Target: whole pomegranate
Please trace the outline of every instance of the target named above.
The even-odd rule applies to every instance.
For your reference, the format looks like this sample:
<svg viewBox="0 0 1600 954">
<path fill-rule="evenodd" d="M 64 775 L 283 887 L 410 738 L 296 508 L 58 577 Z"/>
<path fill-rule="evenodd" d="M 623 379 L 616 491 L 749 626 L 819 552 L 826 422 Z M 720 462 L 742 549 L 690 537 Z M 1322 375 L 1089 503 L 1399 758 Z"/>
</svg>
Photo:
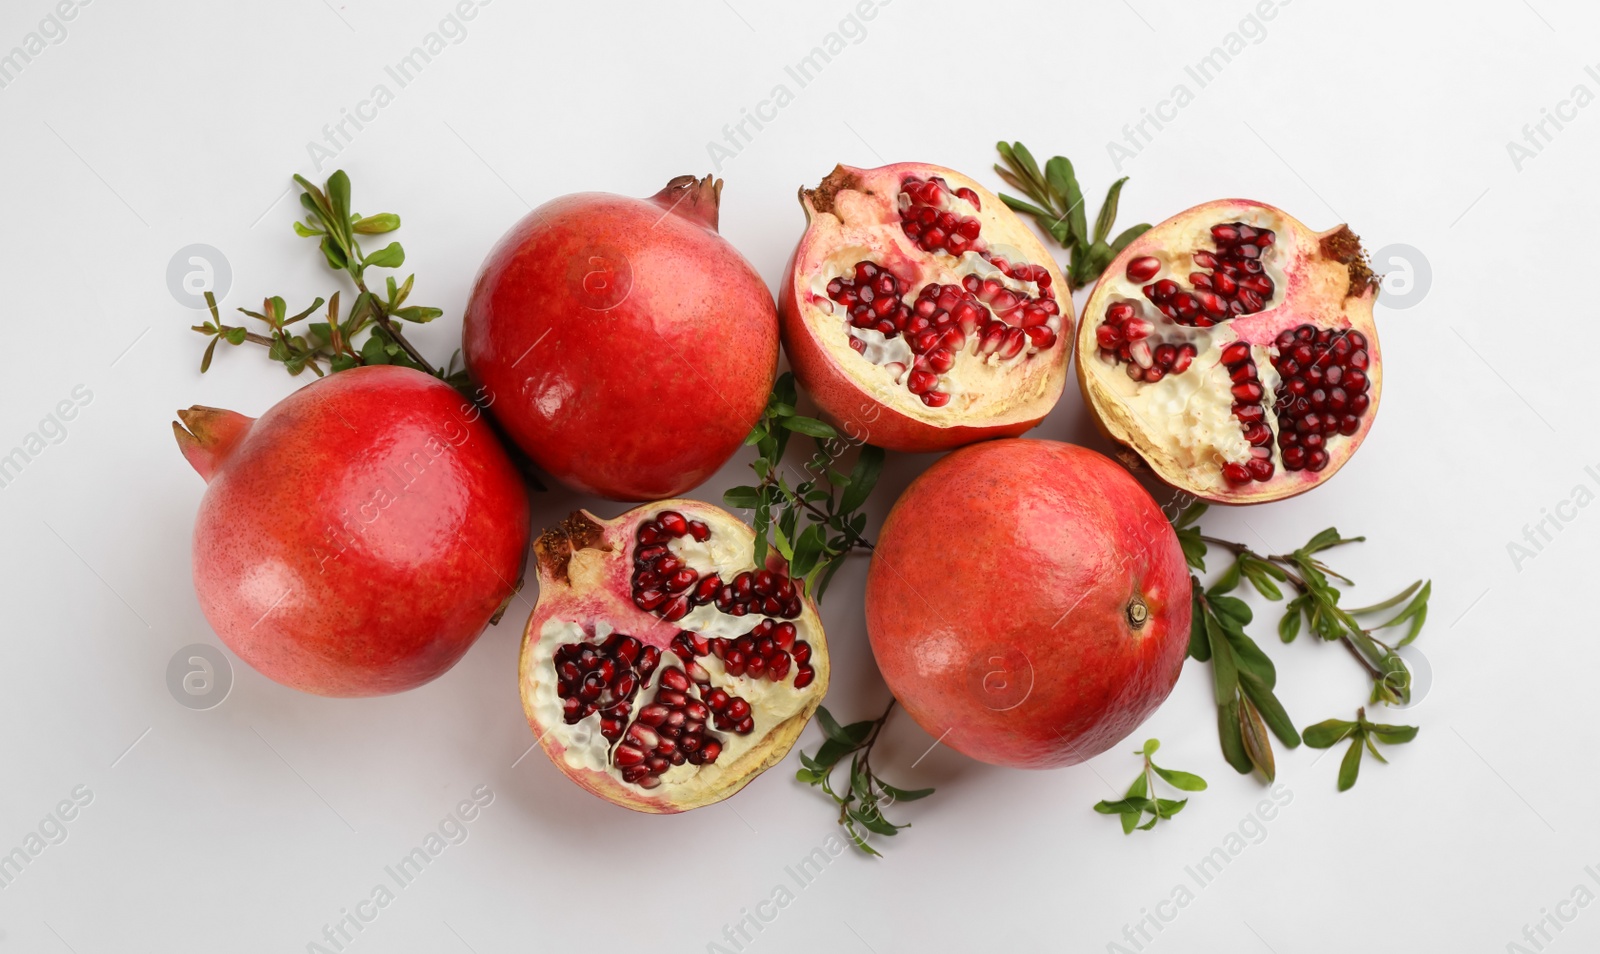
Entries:
<svg viewBox="0 0 1600 954">
<path fill-rule="evenodd" d="M 300 690 L 330 696 L 366 696 L 404 691 L 430 681 L 456 663 L 512 595 L 527 552 L 529 511 L 523 482 L 484 419 L 453 388 L 421 372 L 395 366 L 366 366 L 335 373 L 291 394 L 257 419 L 201 405 L 180 412 L 173 428 L 183 455 L 207 482 L 193 535 L 193 575 L 201 608 L 220 638 L 240 657 L 271 679 Z"/>
<path fill-rule="evenodd" d="M 534 542 L 541 596 L 525 632 L 520 664 L 522 701 L 530 724 L 551 761 L 578 784 L 605 799 L 640 812 L 681 812 L 727 798 L 786 755 L 825 694 L 829 670 L 824 633 L 813 604 L 778 556 L 769 553 L 764 566 L 755 565 L 752 530 L 730 514 L 710 504 L 677 498 L 642 506 L 608 522 L 580 510 Z"/>
<path fill-rule="evenodd" d="M 1363 442 L 1375 416 L 1381 389 L 1381 363 L 1372 311 L 1379 284 L 1367 264 L 1358 238 L 1345 225 L 1317 234 L 1278 208 L 1247 200 L 1219 200 L 1190 209 L 1143 233 L 1109 265 L 1085 307 L 1080 334 L 1078 371 L 1083 393 L 1099 424 L 1113 439 L 1132 448 L 1166 483 L 1213 502 L 1240 504 L 1282 499 L 1310 489 L 1337 472 Z"/>
<path fill-rule="evenodd" d="M 1073 334 L 1071 298 L 1053 260 L 1025 225 L 994 195 L 974 181 L 951 170 L 925 164 L 901 163 L 868 170 L 839 166 L 816 188 L 799 191 L 808 222 L 780 289 L 784 346 L 798 379 L 827 417 L 841 423 L 850 436 L 892 450 L 933 452 L 991 437 L 1017 435 L 1036 425 L 1052 408 L 1063 390 Z"/>
<path fill-rule="evenodd" d="M 866 587 L 866 618 L 872 649 L 890 690 L 923 728 L 948 746 L 984 762 L 1014 767 L 1045 768 L 1074 764 L 1100 753 L 1128 735 L 1164 701 L 1179 675 L 1189 640 L 1191 605 L 1189 574 L 1175 533 L 1152 498 L 1121 466 L 1090 450 L 1057 442 L 1013 438 L 964 448 L 942 458 L 913 482 L 892 508 L 876 543 Z"/>
<path fill-rule="evenodd" d="M 721 180 L 680 176 L 649 200 L 593 192 L 564 196 L 535 209 L 502 238 L 482 266 L 465 313 L 463 342 L 466 367 L 482 389 L 482 400 L 515 442 L 546 472 L 573 489 L 617 500 L 643 501 L 675 496 L 697 487 L 733 455 L 761 415 L 776 375 L 779 330 L 772 295 L 755 269 L 717 231 Z"/>
</svg>

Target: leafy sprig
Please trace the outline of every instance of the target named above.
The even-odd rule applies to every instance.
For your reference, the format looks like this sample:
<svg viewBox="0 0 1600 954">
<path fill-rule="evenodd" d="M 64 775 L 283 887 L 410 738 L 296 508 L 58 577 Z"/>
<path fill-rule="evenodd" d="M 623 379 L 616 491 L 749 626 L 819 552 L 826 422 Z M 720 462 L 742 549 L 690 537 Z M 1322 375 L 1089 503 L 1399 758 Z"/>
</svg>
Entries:
<svg viewBox="0 0 1600 954">
<path fill-rule="evenodd" d="M 305 310 L 291 316 L 282 297 L 268 297 L 259 312 L 242 308 L 238 311 L 266 325 L 266 334 L 222 323 L 213 294 L 205 293 L 212 319 L 192 328 L 211 338 L 202 359 L 201 372 L 209 370 L 218 342 L 237 346 L 248 341 L 268 347 L 269 357 L 284 364 L 291 375 L 298 375 L 308 368 L 318 376 L 362 365 L 398 364 L 416 368 L 460 386 L 466 379 L 454 356 L 447 367 L 437 370 L 405 337 L 398 323 L 426 324 L 444 313 L 438 308 L 408 304 L 415 280 L 412 274 L 401 283 L 386 275 L 381 296 L 367 286 L 368 268 L 398 269 L 405 263 L 405 251 L 398 241 L 370 253 L 363 250 L 358 236 L 386 234 L 400 228 L 400 217 L 390 212 L 366 216 L 350 211 L 350 181 L 344 170 L 334 172 L 321 189 L 300 176 L 293 177 L 302 190 L 299 200 L 308 213 L 305 221 L 292 223 L 298 236 L 317 238 L 320 250 L 329 267 L 347 273 L 356 288 L 347 314 L 340 315 L 340 293 L 329 296 L 325 321 L 305 323 L 299 330 L 289 327 L 305 320 L 325 304 L 320 296 Z"/>
<path fill-rule="evenodd" d="M 1234 560 L 1209 589 L 1191 573 L 1193 623 L 1191 629 L 1190 656 L 1212 663 L 1219 710 L 1219 731 L 1224 758 L 1240 773 L 1258 770 L 1270 781 L 1276 773 L 1268 729 L 1291 749 L 1302 740 L 1275 694 L 1275 670 L 1270 659 L 1244 631 L 1253 615 L 1245 602 L 1229 594 L 1247 580 L 1267 600 L 1283 601 L 1285 583 L 1297 594 L 1286 602 L 1277 630 L 1283 643 L 1292 642 L 1303 626 L 1325 640 L 1341 642 L 1364 667 L 1372 683 L 1368 702 L 1403 705 L 1410 701 L 1411 673 L 1397 651 L 1415 639 L 1425 623 L 1432 582 L 1418 581 L 1387 601 L 1350 610 L 1340 605 L 1341 594 L 1331 581 L 1352 582 L 1325 564 L 1320 554 L 1336 546 L 1361 541 L 1364 537 L 1343 538 L 1333 527 L 1316 534 L 1307 544 L 1287 554 L 1263 555 L 1242 544 L 1202 534 L 1197 522 L 1208 506 L 1201 503 L 1186 509 L 1172 521 L 1187 561 L 1194 570 L 1204 572 L 1208 549 L 1214 545 L 1232 554 Z M 1361 617 L 1384 613 L 1404 604 L 1403 608 L 1376 626 L 1362 626 Z M 1374 633 L 1401 625 L 1407 632 L 1391 645 Z"/>
<path fill-rule="evenodd" d="M 1374 740 L 1388 744 L 1400 744 L 1412 741 L 1419 731 L 1418 727 L 1375 723 L 1367 719 L 1365 709 L 1360 708 L 1355 721 L 1330 719 L 1306 728 L 1304 732 L 1305 743 L 1312 748 L 1326 749 L 1349 737 L 1351 743 L 1342 759 L 1338 777 L 1338 791 L 1349 790 L 1356 782 L 1364 752 L 1369 751 L 1379 762 L 1388 763 L 1376 746 Z"/>
<path fill-rule="evenodd" d="M 1049 159 L 1041 171 L 1035 159 L 1021 142 L 1007 143 L 1001 141 L 996 146 L 1005 164 L 995 164 L 995 170 L 1003 180 L 1026 195 L 1031 202 L 1001 193 L 1000 198 L 1012 210 L 1032 216 L 1042 228 L 1069 252 L 1068 282 L 1071 290 L 1076 290 L 1096 280 L 1110 262 L 1135 239 L 1152 226 L 1143 223 L 1130 227 L 1110 238 L 1126 176 L 1112 184 L 1096 218 L 1093 233 L 1089 231 L 1083 194 L 1070 159 L 1059 156 Z"/>
<path fill-rule="evenodd" d="M 911 825 L 894 825 L 883 816 L 883 808 L 893 803 L 915 801 L 933 793 L 934 789 L 903 790 L 884 781 L 875 774 L 870 763 L 871 751 L 895 705 L 892 698 L 881 717 L 841 726 L 825 707 L 819 707 L 816 716 L 826 739 L 814 756 L 800 755 L 803 767 L 795 773 L 798 780 L 819 788 L 839 805 L 838 821 L 857 848 L 867 854 L 882 857 L 862 832 L 892 836 Z M 848 779 L 842 790 L 835 790 L 831 774 L 846 756 L 850 756 Z"/>
<path fill-rule="evenodd" d="M 1097 813 L 1119 815 L 1124 833 L 1129 835 L 1135 830 L 1150 830 L 1161 819 L 1171 819 L 1186 806 L 1188 799 L 1167 799 L 1155 797 L 1155 777 L 1160 778 L 1176 789 L 1188 792 L 1204 791 L 1207 787 L 1206 781 L 1196 774 L 1158 767 L 1151 758 L 1160 747 L 1159 739 L 1147 739 L 1140 750 L 1133 752 L 1143 757 L 1143 770 L 1130 786 L 1122 799 L 1114 801 L 1102 800 L 1093 807 Z M 1141 824 L 1141 818 L 1146 814 L 1150 815 L 1149 821 Z"/>
<path fill-rule="evenodd" d="M 751 464 L 759 483 L 731 488 L 723 496 L 730 507 L 754 510 L 755 562 L 761 566 L 770 546 L 789 562 L 791 576 L 802 580 L 813 597 L 819 599 L 851 550 L 873 548 L 863 535 L 867 517 L 860 510 L 876 484 L 885 457 L 882 449 L 864 444 L 848 473 L 833 465 L 851 445 L 831 425 L 796 412 L 797 390 L 792 374 L 786 372 L 778 378 L 763 415 L 744 442 L 757 448 L 759 456 Z M 782 461 L 791 435 L 798 433 L 817 440 L 817 450 L 799 472 Z"/>
</svg>

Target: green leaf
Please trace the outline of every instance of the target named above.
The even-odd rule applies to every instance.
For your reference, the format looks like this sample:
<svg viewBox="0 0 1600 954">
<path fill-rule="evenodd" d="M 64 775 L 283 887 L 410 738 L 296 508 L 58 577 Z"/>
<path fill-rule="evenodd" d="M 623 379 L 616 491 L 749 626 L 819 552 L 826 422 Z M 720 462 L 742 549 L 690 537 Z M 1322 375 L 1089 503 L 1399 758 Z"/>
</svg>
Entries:
<svg viewBox="0 0 1600 954">
<path fill-rule="evenodd" d="M 1155 765 L 1151 766 L 1158 776 L 1177 789 L 1190 792 L 1203 791 L 1207 789 L 1207 782 L 1201 777 L 1192 773 L 1182 771 L 1165 769 Z"/>
<path fill-rule="evenodd" d="M 847 744 L 851 741 L 845 735 L 841 726 L 825 706 L 818 706 L 815 715 L 819 726 L 826 738 L 834 739 Z"/>
<path fill-rule="evenodd" d="M 890 823 L 875 811 L 868 812 L 852 808 L 847 811 L 855 820 L 872 832 L 888 836 L 892 836 L 898 834 L 898 828 Z"/>
<path fill-rule="evenodd" d="M 425 324 L 443 315 L 443 311 L 437 308 L 421 306 L 408 306 L 397 309 L 393 312 L 393 317 L 416 324 Z"/>
<path fill-rule="evenodd" d="M 1411 726 L 1401 726 L 1385 724 L 1374 724 L 1369 729 L 1370 733 L 1386 744 L 1400 744 L 1412 741 L 1419 731 L 1419 727 Z"/>
<path fill-rule="evenodd" d="M 348 260 L 343 251 L 328 234 L 323 236 L 320 247 L 330 268 L 337 270 L 345 270 L 348 265 Z"/>
<path fill-rule="evenodd" d="M 879 780 L 878 785 L 885 792 L 892 796 L 896 803 L 915 801 L 927 797 L 935 792 L 935 788 L 928 788 L 913 790 L 902 790 Z"/>
<path fill-rule="evenodd" d="M 1131 834 L 1135 829 L 1138 823 L 1141 813 L 1134 811 L 1122 812 L 1120 817 L 1122 829 L 1125 835 Z"/>
<path fill-rule="evenodd" d="M 1191 568 L 1204 572 L 1207 547 L 1198 530 L 1181 529 L 1177 534 L 1179 542 L 1187 563 Z"/>
<path fill-rule="evenodd" d="M 1238 680 L 1237 667 L 1232 651 L 1225 634 L 1214 614 L 1206 613 L 1205 620 L 1208 638 L 1212 652 L 1212 663 L 1215 695 L 1219 704 L 1223 704 L 1236 698 Z"/>
<path fill-rule="evenodd" d="M 1350 734 L 1358 725 L 1354 722 L 1336 719 L 1329 719 L 1306 728 L 1302 734 L 1304 743 L 1309 747 L 1321 749 L 1329 748 Z"/>
<path fill-rule="evenodd" d="M 1212 656 L 1206 627 L 1206 613 L 1200 601 L 1200 582 L 1191 575 L 1191 627 L 1189 649 L 1189 656 L 1201 662 L 1208 662 Z"/>
<path fill-rule="evenodd" d="M 1245 753 L 1254 767 L 1261 772 L 1266 781 L 1271 782 L 1275 780 L 1275 759 L 1266 728 L 1257 709 L 1249 699 L 1241 700 L 1240 711 L 1240 728 Z"/>
<path fill-rule="evenodd" d="M 1352 740 L 1346 754 L 1342 760 L 1338 776 L 1338 790 L 1342 792 L 1351 788 L 1357 782 L 1363 750 L 1364 733 L 1358 732 Z"/>
<path fill-rule="evenodd" d="M 342 170 L 338 170 L 329 177 L 326 184 L 329 209 L 332 218 L 339 223 L 348 223 L 350 218 L 350 182 L 346 173 Z"/>
<path fill-rule="evenodd" d="M 1160 741 L 1154 737 L 1146 740 L 1142 747 L 1136 754 L 1140 754 L 1147 757 L 1153 756 L 1160 749 Z"/>
<path fill-rule="evenodd" d="M 1393 597 L 1373 605 L 1346 610 L 1350 615 L 1355 616 L 1364 615 L 1389 609 L 1399 605 L 1407 600 L 1423 585 L 1423 581 L 1418 580 Z"/>
<path fill-rule="evenodd" d="M 248 330 L 242 327 L 232 327 L 221 334 L 231 345 L 241 345 L 247 340 Z"/>
<path fill-rule="evenodd" d="M 827 439 L 834 438 L 838 436 L 834 428 L 822 421 L 807 417 L 797 416 L 791 416 L 778 419 L 780 426 L 787 430 L 802 433 L 813 437 Z"/>
<path fill-rule="evenodd" d="M 1407 645 L 1419 635 L 1427 615 L 1427 603 L 1431 593 L 1431 581 L 1425 584 L 1406 608 L 1389 620 L 1376 628 L 1381 629 L 1391 627 L 1409 621 L 1411 625 L 1407 634 L 1397 644 L 1397 648 Z"/>
<path fill-rule="evenodd" d="M 794 556 L 791 566 L 792 574 L 803 577 L 809 574 L 823 554 L 826 546 L 825 527 L 821 524 L 813 523 L 808 526 L 800 534 L 796 542 Z"/>
<path fill-rule="evenodd" d="M 1302 739 L 1281 703 L 1271 689 L 1250 671 L 1240 671 L 1241 687 L 1254 705 L 1264 722 L 1285 745 L 1291 748 L 1299 747 Z"/>
<path fill-rule="evenodd" d="M 1267 599 L 1277 601 L 1283 599 L 1283 593 L 1276 583 L 1262 568 L 1263 564 L 1252 560 L 1248 565 L 1242 568 L 1242 572 L 1260 594 Z"/>
<path fill-rule="evenodd" d="M 760 492 L 754 487 L 748 486 L 737 486 L 725 491 L 723 497 L 724 502 L 728 507 L 738 509 L 755 509 L 761 502 Z"/>
<path fill-rule="evenodd" d="M 1241 730 L 1239 702 L 1236 696 L 1218 707 L 1218 716 L 1219 738 L 1225 759 L 1239 774 L 1246 774 L 1252 771 L 1254 767 L 1245 749 Z"/>
<path fill-rule="evenodd" d="M 367 339 L 361 349 L 363 363 L 369 365 L 383 365 L 391 363 L 383 341 L 375 335 Z"/>
<path fill-rule="evenodd" d="M 1115 181 L 1110 188 L 1098 214 L 1093 235 L 1093 241 L 1098 244 L 1106 242 L 1118 211 L 1120 193 L 1124 185 L 1128 181 L 1128 177 L 1124 177 Z"/>
<path fill-rule="evenodd" d="M 841 495 L 839 509 L 847 513 L 858 510 L 866 501 L 880 476 L 885 457 L 883 449 L 870 445 L 864 445 L 849 476 L 849 482 Z"/>
<path fill-rule="evenodd" d="M 1208 599 L 1218 614 L 1228 617 L 1242 625 L 1248 625 L 1253 619 L 1253 614 L 1248 605 L 1241 600 L 1234 597 L 1223 595 L 1213 595 L 1216 591 L 1214 586 L 1212 591 L 1208 592 Z"/>
<path fill-rule="evenodd" d="M 1002 192 L 999 196 L 1003 204 L 1014 211 L 1030 215 L 1045 221 L 1055 218 L 1050 212 L 1037 206 Z"/>
<path fill-rule="evenodd" d="M 203 354 L 200 370 L 203 375 L 209 370 L 219 338 L 213 337 L 208 344 Z"/>
<path fill-rule="evenodd" d="M 1193 527 L 1209 509 L 1209 504 L 1202 502 L 1196 502 L 1185 508 L 1177 514 L 1174 524 L 1175 529 L 1181 530 Z"/>
<path fill-rule="evenodd" d="M 401 223 L 399 216 L 392 213 L 382 213 L 357 219 L 352 227 L 354 232 L 358 234 L 379 234 L 389 232 L 399 228 Z"/>
<path fill-rule="evenodd" d="M 1152 227 L 1146 223 L 1130 227 L 1119 234 L 1111 243 L 1111 249 L 1114 255 L 1119 254 L 1123 251 L 1136 239 Z"/>
<path fill-rule="evenodd" d="M 1241 559 L 1236 558 L 1228 567 L 1218 579 L 1208 590 L 1208 596 L 1219 596 L 1230 592 L 1237 588 L 1241 577 Z"/>
<path fill-rule="evenodd" d="M 854 746 L 835 739 L 827 739 L 819 748 L 814 758 L 818 765 L 826 769 L 830 769 L 834 766 L 846 755 L 854 750 Z"/>
<path fill-rule="evenodd" d="M 369 254 L 363 259 L 363 266 L 386 268 L 397 268 L 404 264 L 405 258 L 404 250 L 399 242 L 393 242 L 383 248 Z"/>
<path fill-rule="evenodd" d="M 1065 157 L 1057 156 L 1050 159 L 1045 165 L 1045 178 L 1051 189 L 1061 197 L 1067 223 L 1075 246 L 1086 249 L 1089 244 L 1089 240 L 1083 196 L 1075 175 L 1072 163 Z"/>
<path fill-rule="evenodd" d="M 1235 663 L 1242 676 L 1248 674 L 1256 678 L 1269 690 L 1276 686 L 1276 672 L 1274 663 L 1242 629 L 1235 620 L 1218 619 L 1233 650 Z"/>
<path fill-rule="evenodd" d="M 321 229 L 311 227 L 296 219 L 291 225 L 296 234 L 301 237 L 313 237 L 325 234 Z"/>
<path fill-rule="evenodd" d="M 1130 785 L 1124 797 L 1129 799 L 1136 798 L 1142 799 L 1148 795 L 1148 776 L 1141 772 Z"/>
<path fill-rule="evenodd" d="M 1155 807 L 1157 816 L 1170 819 L 1183 809 L 1187 803 L 1187 799 L 1156 799 Z"/>
<path fill-rule="evenodd" d="M 1285 643 L 1292 642 L 1298 634 L 1301 625 L 1302 609 L 1304 597 L 1298 597 L 1286 604 L 1284 616 L 1279 621 L 1278 630 L 1281 641 Z"/>
</svg>

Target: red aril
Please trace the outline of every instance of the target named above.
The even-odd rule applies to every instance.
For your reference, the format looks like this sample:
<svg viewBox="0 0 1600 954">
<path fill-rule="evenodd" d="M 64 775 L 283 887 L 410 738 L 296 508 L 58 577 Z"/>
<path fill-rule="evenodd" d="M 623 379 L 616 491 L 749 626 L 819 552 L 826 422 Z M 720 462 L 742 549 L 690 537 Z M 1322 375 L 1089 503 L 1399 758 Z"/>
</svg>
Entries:
<svg viewBox="0 0 1600 954">
<path fill-rule="evenodd" d="M 1376 413 L 1381 387 L 1381 361 L 1371 312 L 1379 284 L 1367 265 L 1357 236 L 1344 225 L 1316 234 L 1278 208 L 1244 200 L 1219 200 L 1184 212 L 1145 232 L 1108 266 L 1084 309 L 1078 366 L 1080 385 L 1097 422 L 1115 440 L 1130 447 L 1168 484 L 1212 502 L 1243 504 L 1279 499 L 1307 491 L 1335 473 L 1362 443 Z"/>
<path fill-rule="evenodd" d="M 672 813 L 699 807 L 732 795 L 789 751 L 826 691 L 829 669 L 825 637 L 815 608 L 775 553 L 759 568 L 753 560 L 754 532 L 725 510 L 697 501 L 678 499 L 644 505 L 607 522 L 581 510 L 540 536 L 535 546 L 541 590 L 524 638 L 520 665 L 522 700 L 531 726 L 550 760 L 580 786 L 619 805 L 643 812 Z"/>
<path fill-rule="evenodd" d="M 1071 302 L 1064 279 L 1038 240 L 996 196 L 963 175 L 935 165 L 904 163 L 868 170 L 839 166 L 816 188 L 799 192 L 809 222 L 779 290 L 785 349 L 799 382 L 823 412 L 855 438 L 893 450 L 932 451 L 1029 430 L 1053 407 L 1063 388 L 1073 332 Z"/>
<path fill-rule="evenodd" d="M 1150 495 L 1121 466 L 1091 450 L 1055 442 L 1013 438 L 966 447 L 939 460 L 911 484 L 893 507 L 877 539 L 866 587 L 867 624 L 874 656 L 893 694 L 928 733 L 963 754 L 998 765 L 1039 769 L 1074 764 L 1104 751 L 1134 730 L 1167 697 L 1181 670 L 1189 639 L 1191 599 L 1188 570 L 1174 531 Z"/>
<path fill-rule="evenodd" d="M 467 368 L 480 386 L 489 411 L 536 464 L 568 487 L 612 499 L 639 501 L 675 496 L 700 484 L 732 456 L 762 413 L 776 374 L 779 330 L 772 296 L 758 273 L 717 231 L 721 182 L 682 175 L 649 200 L 593 192 L 564 196 L 533 210 L 498 243 L 480 270 L 465 316 L 463 346 Z"/>
<path fill-rule="evenodd" d="M 479 410 L 446 384 L 426 374 L 398 366 L 369 366 L 339 372 L 292 393 L 256 420 L 231 411 L 197 406 L 180 412 L 174 431 L 184 456 L 208 483 L 193 530 L 193 576 L 201 608 L 224 644 L 267 677 L 296 689 L 331 696 L 365 696 L 403 691 L 435 679 L 461 657 L 512 595 L 528 549 L 528 501 L 521 479 Z"/>
</svg>

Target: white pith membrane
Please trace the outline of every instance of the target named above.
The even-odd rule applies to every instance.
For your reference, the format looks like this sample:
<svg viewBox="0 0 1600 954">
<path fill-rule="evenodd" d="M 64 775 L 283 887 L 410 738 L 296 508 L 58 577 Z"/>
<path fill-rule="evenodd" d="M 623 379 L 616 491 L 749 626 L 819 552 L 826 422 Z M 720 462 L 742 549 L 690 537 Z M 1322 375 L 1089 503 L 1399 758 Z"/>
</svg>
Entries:
<svg viewBox="0 0 1600 954">
<path fill-rule="evenodd" d="M 1079 371 L 1087 396 L 1114 438 L 1133 446 L 1166 480 L 1208 499 L 1248 498 L 1271 483 L 1315 483 L 1324 473 L 1284 467 L 1277 391 L 1284 380 L 1277 367 L 1279 335 L 1309 325 L 1363 343 L 1370 356 L 1368 402 L 1375 406 L 1382 380 L 1370 314 L 1373 293 L 1347 295 L 1351 279 L 1347 265 L 1322 255 L 1319 235 L 1274 207 L 1243 201 L 1219 201 L 1181 214 L 1144 233 L 1107 268 L 1085 308 L 1080 334 Z M 1221 320 L 1207 327 L 1183 324 L 1163 313 L 1144 290 L 1163 279 L 1176 282 L 1182 292 L 1198 293 L 1189 275 L 1216 271 L 1195 261 L 1196 253 L 1217 253 L 1211 229 L 1236 223 L 1273 233 L 1272 245 L 1260 250 L 1261 269 L 1274 285 L 1259 311 Z M 1130 376 L 1130 363 L 1148 369 L 1152 363 L 1148 351 L 1133 363 L 1106 354 L 1098 333 L 1117 303 L 1133 303 L 1136 316 L 1153 325 L 1147 345 L 1193 346 L 1195 354 L 1187 369 L 1149 382 Z M 1263 421 L 1274 437 L 1266 446 L 1273 473 L 1264 481 L 1239 484 L 1224 478 L 1224 465 L 1248 465 L 1253 455 L 1243 422 L 1234 415 L 1237 400 L 1223 352 L 1236 342 L 1245 343 L 1262 391 Z M 1339 467 L 1363 437 L 1372 412 L 1362 411 L 1362 427 L 1353 435 L 1334 432 L 1324 437 L 1328 474 Z M 1129 265 L 1140 261 L 1146 272 L 1130 278 Z"/>
<path fill-rule="evenodd" d="M 525 705 L 546 735 L 540 743 L 570 774 L 599 773 L 633 794 L 641 807 L 691 808 L 727 796 L 765 767 L 782 758 L 826 691 L 828 668 L 821 624 L 808 601 L 796 617 L 768 616 L 755 611 L 739 617 L 720 611 L 714 603 L 702 604 L 671 623 L 628 603 L 627 593 L 611 613 L 551 616 L 529 633 L 524 646 Z M 747 733 L 716 725 L 717 712 L 703 721 L 702 739 L 715 741 L 722 749 L 713 762 L 697 764 L 687 758 L 642 782 L 624 780 L 624 767 L 617 764 L 618 749 L 624 745 L 642 748 L 630 732 L 642 709 L 656 699 L 670 670 L 688 674 L 693 663 L 706 686 L 691 678 L 685 696 L 704 705 L 711 690 L 718 689 L 748 704 L 751 729 Z M 753 571 L 753 533 L 744 524 L 719 509 L 688 501 L 670 501 L 640 509 L 641 519 L 621 522 L 611 550 L 594 548 L 575 551 L 568 574 L 575 581 L 603 574 L 616 579 L 617 560 L 634 567 L 638 527 L 664 512 L 679 513 L 710 528 L 705 542 L 685 536 L 666 541 L 672 554 L 704 578 L 714 573 L 729 581 L 745 571 Z M 634 691 L 621 738 L 609 741 L 601 731 L 602 712 L 593 712 L 568 725 L 556 670 L 556 655 L 566 646 L 583 643 L 598 648 L 614 633 L 623 633 L 659 650 L 659 661 Z M 804 641 L 810 648 L 810 685 L 794 688 L 802 666 L 791 664 L 781 679 L 731 675 L 722 659 L 712 653 L 682 658 L 670 645 L 679 631 L 734 641 L 766 621 L 794 626 L 794 646 Z"/>
<path fill-rule="evenodd" d="M 1057 396 L 1051 373 L 1064 367 L 1072 331 L 1071 301 L 1064 281 L 1048 253 L 1000 199 L 959 173 L 937 167 L 904 164 L 860 173 L 858 187 L 831 192 L 826 209 L 816 209 L 814 192 L 801 193 L 812 221 L 804 250 L 795 268 L 795 291 L 806 326 L 823 349 L 870 397 L 916 420 L 936 425 L 1001 423 L 1027 417 L 1032 406 Z M 956 286 L 961 290 L 942 293 L 944 304 L 974 296 L 981 311 L 975 326 L 969 319 L 960 347 L 936 346 L 919 353 L 911 347 L 911 333 L 852 326 L 848 303 L 830 298 L 830 282 L 857 282 L 863 261 L 893 274 L 900 299 L 916 318 L 917 303 L 927 285 Z M 929 252 L 907 234 L 901 213 L 920 206 L 978 222 L 979 233 L 958 255 L 942 247 Z M 1031 326 L 1049 330 L 1027 333 L 1023 325 L 1029 302 L 1051 301 L 1056 312 L 1043 321 L 1030 317 Z M 1007 341 L 984 340 L 983 329 L 997 320 L 1019 330 Z M 934 355 L 943 350 L 954 357 L 947 370 Z M 945 185 L 935 191 L 926 188 L 936 175 Z M 960 192 L 967 190 L 979 200 L 976 206 Z M 963 283 L 970 275 L 979 281 L 975 288 Z M 1014 306 L 1006 294 L 1024 302 Z"/>
</svg>

